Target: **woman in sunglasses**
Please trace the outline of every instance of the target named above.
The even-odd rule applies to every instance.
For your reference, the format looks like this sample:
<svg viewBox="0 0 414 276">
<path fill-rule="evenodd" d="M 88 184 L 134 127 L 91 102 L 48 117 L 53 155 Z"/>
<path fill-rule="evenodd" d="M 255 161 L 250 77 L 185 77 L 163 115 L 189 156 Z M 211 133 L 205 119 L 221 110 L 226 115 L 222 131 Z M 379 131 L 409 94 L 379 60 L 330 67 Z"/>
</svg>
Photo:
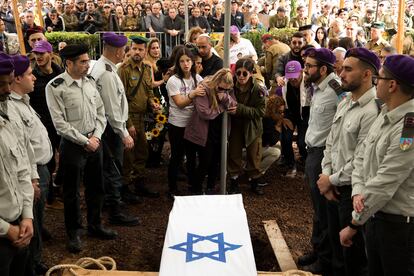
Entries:
<svg viewBox="0 0 414 276">
<path fill-rule="evenodd" d="M 184 140 L 184 130 L 188 123 L 194 109 L 193 101 L 196 96 L 205 96 L 205 88 L 197 85 L 202 81 L 202 77 L 196 73 L 194 58 L 192 51 L 186 47 L 181 47 L 176 53 L 174 69 L 174 75 L 169 78 L 166 86 L 168 93 L 170 106 L 169 109 L 169 124 L 168 128 L 171 150 L 171 154 L 168 171 L 169 193 L 172 196 L 177 194 L 177 175 L 179 167 L 183 159 L 185 151 Z M 187 156 L 187 170 L 191 172 L 192 168 L 188 166 L 194 164 Z"/>
<path fill-rule="evenodd" d="M 239 188 L 238 177 L 242 168 L 242 151 L 245 147 L 247 157 L 245 170 L 248 176 L 252 191 L 259 195 L 264 194 L 261 188 L 258 184 L 264 183 L 261 172 L 260 167 L 262 151 L 262 134 L 263 130 L 262 123 L 262 118 L 265 112 L 265 98 L 267 90 L 263 83 L 253 78 L 255 62 L 249 58 L 243 58 L 236 61 L 235 93 L 238 104 L 236 110 L 229 111 L 232 116 L 231 121 L 232 127 L 229 139 L 229 147 L 228 170 L 230 181 L 229 193 L 239 193 Z"/>
<path fill-rule="evenodd" d="M 221 69 L 212 76 L 207 77 L 201 84 L 205 91 L 205 95 L 197 97 L 192 101 L 195 108 L 185 130 L 184 137 L 187 141 L 186 150 L 187 156 L 192 156 L 187 160 L 195 160 L 195 156 L 198 156 L 198 167 L 193 171 L 194 175 L 188 175 L 193 182 L 191 184 L 193 194 L 202 194 L 202 185 L 206 175 L 208 174 L 208 181 L 206 194 L 215 194 L 215 181 L 217 176 L 218 166 L 220 161 L 222 116 L 223 112 L 229 109 L 235 109 L 237 105 L 233 90 L 233 77 L 230 69 Z M 194 163 L 191 167 L 195 167 Z"/>
</svg>

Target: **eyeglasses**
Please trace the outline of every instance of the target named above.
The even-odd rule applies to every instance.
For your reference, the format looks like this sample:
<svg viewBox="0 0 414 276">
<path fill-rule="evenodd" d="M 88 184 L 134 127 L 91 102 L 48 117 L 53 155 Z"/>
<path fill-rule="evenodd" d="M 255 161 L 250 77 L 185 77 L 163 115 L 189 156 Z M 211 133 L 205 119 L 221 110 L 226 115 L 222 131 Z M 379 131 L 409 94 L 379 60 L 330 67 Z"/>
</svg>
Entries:
<svg viewBox="0 0 414 276">
<path fill-rule="evenodd" d="M 372 81 L 374 85 L 377 85 L 379 80 L 395 80 L 392 78 L 382 77 L 377 75 L 373 75 L 375 76 L 372 76 Z"/>
<path fill-rule="evenodd" d="M 313 68 L 314 67 L 318 67 L 320 66 L 316 64 L 312 64 L 306 63 L 304 64 L 304 68 L 309 69 Z"/>
<path fill-rule="evenodd" d="M 246 77 L 250 74 L 246 71 L 238 70 L 237 72 L 236 70 L 236 74 L 239 78 L 242 74 L 244 78 L 245 77 Z"/>
<path fill-rule="evenodd" d="M 205 11 L 210 11 L 210 9 L 205 9 Z"/>
<path fill-rule="evenodd" d="M 217 91 L 220 92 L 225 93 L 229 93 L 233 90 L 231 89 L 226 89 L 222 87 L 218 86 L 217 87 Z"/>
</svg>

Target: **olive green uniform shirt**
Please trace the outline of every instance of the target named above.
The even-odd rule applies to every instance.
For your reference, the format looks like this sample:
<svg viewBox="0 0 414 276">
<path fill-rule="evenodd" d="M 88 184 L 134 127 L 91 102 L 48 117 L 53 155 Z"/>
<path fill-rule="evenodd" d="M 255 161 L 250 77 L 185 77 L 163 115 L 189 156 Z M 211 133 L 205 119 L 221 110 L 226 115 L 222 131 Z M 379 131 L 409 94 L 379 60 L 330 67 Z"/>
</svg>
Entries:
<svg viewBox="0 0 414 276">
<path fill-rule="evenodd" d="M 152 86 L 152 74 L 150 65 L 143 63 L 138 64 L 130 58 L 127 62 L 122 65 L 118 70 L 118 73 L 123 84 L 125 89 L 128 102 L 129 114 L 136 113 L 143 114 L 147 112 L 148 105 L 152 100 L 154 96 Z M 142 80 L 134 96 L 134 89 L 138 84 L 141 74 L 143 74 Z M 132 124 L 130 118 L 129 117 L 127 124 L 128 129 Z"/>
<path fill-rule="evenodd" d="M 334 117 L 332 127 L 327 139 L 324 153 L 324 157 L 322 161 L 322 173 L 329 176 L 330 182 L 336 186 L 351 185 L 351 177 L 353 169 L 352 164 L 354 155 L 358 150 L 366 136 L 370 127 L 378 115 L 378 108 L 375 100 L 376 90 L 374 86 L 355 102 L 352 99 L 352 94 L 348 93 L 345 99 L 340 102 L 338 106 L 337 111 Z"/>
<path fill-rule="evenodd" d="M 353 218 L 357 224 L 362 225 L 373 215 L 378 211 L 390 214 L 409 216 L 414 217 L 414 145 L 405 151 L 400 148 L 400 140 L 403 128 L 405 114 L 414 111 L 414 99 L 412 99 L 389 112 L 385 105 L 381 113 L 371 127 L 360 149 L 356 154 L 353 164 L 354 170 L 352 174 L 352 196 L 359 194 L 364 196 L 364 210 L 360 213 L 353 212 Z"/>
<path fill-rule="evenodd" d="M 80 145 L 85 145 L 89 140 L 86 134 L 91 134 L 100 140 L 106 126 L 106 122 L 104 106 L 94 80 L 91 76 L 83 77 L 80 81 L 74 80 L 66 71 L 49 82 L 46 87 L 46 97 L 47 103 L 53 122 L 58 134 L 64 138 Z"/>
<path fill-rule="evenodd" d="M 381 38 L 376 42 L 371 41 L 373 40 L 368 41 L 365 47 L 369 50 L 373 51 L 375 53 L 379 56 L 380 56 L 381 50 L 386 47 L 391 45 L 387 42 L 387 41 L 382 38 Z"/>
<path fill-rule="evenodd" d="M 298 28 L 302 26 L 307 25 L 307 17 L 305 17 L 302 19 L 301 20 L 298 16 L 296 17 L 295 17 L 290 20 L 289 27 Z"/>
<path fill-rule="evenodd" d="M 280 17 L 276 14 L 271 17 L 270 16 L 269 23 L 269 29 L 274 28 L 284 28 L 288 27 L 289 21 L 289 20 L 288 16 Z"/>
</svg>

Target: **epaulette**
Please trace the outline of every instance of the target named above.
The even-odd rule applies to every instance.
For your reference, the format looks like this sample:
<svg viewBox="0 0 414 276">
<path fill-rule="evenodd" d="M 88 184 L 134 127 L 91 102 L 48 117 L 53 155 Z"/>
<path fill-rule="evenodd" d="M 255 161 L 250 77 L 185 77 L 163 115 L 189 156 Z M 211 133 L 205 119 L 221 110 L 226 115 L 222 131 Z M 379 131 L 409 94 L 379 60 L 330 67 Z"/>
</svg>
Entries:
<svg viewBox="0 0 414 276">
<path fill-rule="evenodd" d="M 94 77 L 88 74 L 86 77 L 91 80 L 94 81 L 96 80 L 93 78 Z"/>
<path fill-rule="evenodd" d="M 344 92 L 341 86 L 337 80 L 335 79 L 331 79 L 328 83 L 328 84 L 334 91 L 337 95 L 338 97 L 342 95 L 345 91 Z"/>
<path fill-rule="evenodd" d="M 112 72 L 113 71 L 111 66 L 109 64 L 105 64 L 106 71 Z"/>
<path fill-rule="evenodd" d="M 58 78 L 54 80 L 51 84 L 51 86 L 55 88 L 57 87 L 64 82 L 64 79 L 62 78 Z"/>
<path fill-rule="evenodd" d="M 381 99 L 377 98 L 375 99 L 375 103 L 376 105 L 378 110 L 378 114 L 381 112 L 382 108 L 382 107 L 384 103 Z"/>
<path fill-rule="evenodd" d="M 409 112 L 404 115 L 403 129 L 401 134 L 400 143 L 400 149 L 404 151 L 406 151 L 412 147 L 414 138 L 414 112 Z"/>
</svg>

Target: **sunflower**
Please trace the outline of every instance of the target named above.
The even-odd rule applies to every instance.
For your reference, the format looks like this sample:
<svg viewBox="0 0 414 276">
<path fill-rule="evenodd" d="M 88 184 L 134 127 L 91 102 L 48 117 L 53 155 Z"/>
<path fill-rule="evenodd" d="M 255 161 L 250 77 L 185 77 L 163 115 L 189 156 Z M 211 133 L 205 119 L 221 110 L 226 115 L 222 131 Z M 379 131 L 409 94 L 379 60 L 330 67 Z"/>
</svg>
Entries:
<svg viewBox="0 0 414 276">
<path fill-rule="evenodd" d="M 160 104 L 160 100 L 156 97 L 154 97 L 153 100 L 154 103 L 159 104 Z"/>
<path fill-rule="evenodd" d="M 158 123 L 165 124 L 167 122 L 167 118 L 166 116 L 162 114 L 158 114 L 156 117 L 156 122 Z"/>
<path fill-rule="evenodd" d="M 146 135 L 146 139 L 148 140 L 152 140 L 153 135 L 152 132 L 148 131 L 144 134 Z"/>
<path fill-rule="evenodd" d="M 153 128 L 151 132 L 153 137 L 158 137 L 160 134 L 160 130 L 156 128 Z"/>
<path fill-rule="evenodd" d="M 159 131 L 162 131 L 164 129 L 164 125 L 161 123 L 157 123 L 155 126 L 155 128 L 159 129 Z"/>
</svg>

